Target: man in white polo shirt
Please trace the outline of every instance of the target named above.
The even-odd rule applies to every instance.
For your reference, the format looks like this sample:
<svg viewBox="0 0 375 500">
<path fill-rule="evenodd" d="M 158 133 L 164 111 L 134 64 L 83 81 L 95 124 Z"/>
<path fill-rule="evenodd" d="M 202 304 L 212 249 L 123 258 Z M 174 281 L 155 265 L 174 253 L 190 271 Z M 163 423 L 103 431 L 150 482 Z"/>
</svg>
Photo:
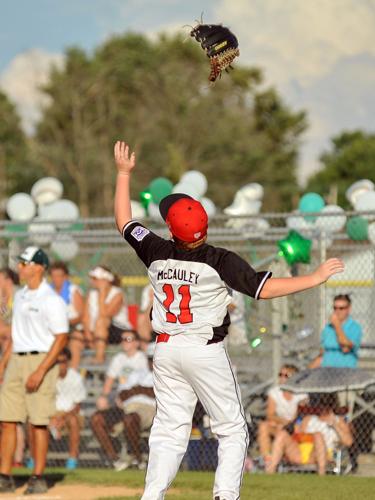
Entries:
<svg viewBox="0 0 375 500">
<path fill-rule="evenodd" d="M 45 468 L 48 446 L 48 425 L 50 417 L 55 413 L 56 385 L 58 370 L 56 363 L 57 357 L 66 344 L 69 327 L 67 309 L 64 302 L 45 281 L 44 274 L 49 264 L 48 256 L 42 249 L 30 246 L 18 257 L 19 276 L 26 285 L 15 294 L 12 321 L 12 341 L 0 363 L 0 378 L 3 382 L 0 394 L 1 450 L 0 483 L 0 493 L 13 491 L 15 487 L 11 473 L 12 461 L 16 443 L 16 423 L 28 420 L 31 425 L 31 447 L 33 451 L 34 465 L 33 474 L 29 480 L 25 494 L 37 494 L 47 492 L 47 484 L 42 475 Z"/>
</svg>

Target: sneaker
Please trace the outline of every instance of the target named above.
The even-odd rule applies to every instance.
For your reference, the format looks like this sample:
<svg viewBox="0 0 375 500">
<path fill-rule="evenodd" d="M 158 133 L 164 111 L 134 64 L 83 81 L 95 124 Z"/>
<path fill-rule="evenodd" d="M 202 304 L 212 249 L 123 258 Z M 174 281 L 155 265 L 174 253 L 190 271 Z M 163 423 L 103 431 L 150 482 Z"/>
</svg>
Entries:
<svg viewBox="0 0 375 500">
<path fill-rule="evenodd" d="M 113 467 L 117 472 L 122 471 L 127 469 L 132 465 L 131 462 L 131 461 L 123 459 L 119 459 L 113 462 Z"/>
<path fill-rule="evenodd" d="M 12 476 L 7 476 L 3 474 L 0 474 L 0 493 L 10 492 L 14 492 L 15 490 L 15 484 L 13 479 Z"/>
<path fill-rule="evenodd" d="M 78 464 L 78 459 L 71 457 L 70 457 L 66 460 L 65 464 L 65 468 L 69 470 L 73 470 L 77 468 Z"/>
<path fill-rule="evenodd" d="M 27 483 L 27 487 L 23 495 L 40 494 L 45 493 L 49 490 L 48 489 L 46 481 L 43 477 L 32 475 Z"/>
<path fill-rule="evenodd" d="M 138 470 L 142 470 L 142 471 L 146 470 L 147 466 L 147 462 L 145 461 L 141 461 L 137 463 L 137 466 Z"/>
<path fill-rule="evenodd" d="M 29 457 L 26 462 L 26 467 L 29 469 L 33 469 L 34 467 L 34 459 L 31 457 Z"/>
</svg>

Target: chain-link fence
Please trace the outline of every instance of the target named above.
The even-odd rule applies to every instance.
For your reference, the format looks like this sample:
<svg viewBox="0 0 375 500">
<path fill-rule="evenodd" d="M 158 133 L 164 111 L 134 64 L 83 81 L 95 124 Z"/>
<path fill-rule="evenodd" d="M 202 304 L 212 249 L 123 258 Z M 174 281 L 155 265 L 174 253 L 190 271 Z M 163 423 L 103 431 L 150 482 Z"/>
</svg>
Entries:
<svg viewBox="0 0 375 500">
<path fill-rule="evenodd" d="M 279 375 L 286 371 L 289 378 L 296 369 L 304 370 L 311 364 L 325 367 L 348 355 L 357 368 L 349 370 L 355 380 L 356 370 L 366 369 L 369 374 L 375 371 L 374 297 L 375 247 L 365 235 L 349 237 L 342 224 L 338 231 L 337 215 L 316 214 L 326 222 L 318 224 L 313 215 L 285 214 L 263 214 L 249 217 L 216 217 L 210 222 L 209 243 L 235 251 L 257 269 L 271 269 L 274 277 L 308 274 L 327 258 L 334 256 L 341 257 L 346 265 L 345 272 L 330 279 L 326 285 L 298 294 L 269 301 L 258 301 L 242 296 L 234 296 L 233 326 L 226 342 L 241 385 L 243 401 L 252 438 L 247 466 L 249 470 L 269 468 L 282 471 L 294 459 L 294 466 L 330 467 L 334 472 L 341 472 L 357 465 L 359 455 L 372 453 L 375 412 L 375 396 L 371 380 L 360 389 L 353 389 L 350 381 L 332 389 L 331 394 L 340 396 L 338 400 L 315 395 L 321 391 L 306 391 L 304 410 L 298 409 L 301 397 L 281 391 L 268 395 L 269 388 L 283 381 Z M 83 467 L 145 467 L 148 451 L 147 440 L 154 409 L 150 400 L 150 408 L 139 406 L 139 417 L 130 417 L 119 396 L 130 370 L 113 380 L 105 402 L 100 399 L 108 379 L 108 369 L 115 356 L 121 355 L 123 347 L 120 337 L 107 347 L 105 363 L 92 363 L 93 346 L 83 340 L 83 350 L 77 368 L 85 394 L 76 402 L 70 389 L 71 400 L 77 407 L 74 415 L 63 411 L 51 427 L 49 464 L 75 467 L 75 458 Z M 0 223 L 2 239 L 0 251 L 3 266 L 14 266 L 14 258 L 27 244 L 36 244 L 46 249 L 52 260 L 68 260 L 72 280 L 87 294 L 90 287 L 88 271 L 98 265 L 103 265 L 120 277 L 122 290 L 126 297 L 131 328 L 137 329 L 142 293 L 148 282 L 145 268 L 128 244 L 121 239 L 111 218 L 82 219 L 70 225 L 65 222 L 35 222 L 31 231 L 26 225 L 9 222 Z M 190 442 L 182 467 L 191 470 L 215 469 L 217 462 L 217 440 L 210 432 L 209 419 L 199 405 L 195 414 Z M 278 241 L 286 238 L 291 229 L 297 229 L 300 234 L 312 241 L 310 263 L 288 265 L 280 254 Z M 362 335 L 351 337 L 355 328 L 346 330 L 342 320 L 339 334 L 332 324 L 332 316 L 347 313 L 361 326 Z M 145 223 L 163 237 L 169 236 L 161 222 L 149 220 Z M 292 459 L 284 454 L 290 437 L 296 445 L 296 455 Z M 312 450 L 325 450 L 326 461 L 318 462 Z M 342 296 L 338 310 L 333 308 L 334 296 Z M 350 297 L 351 310 L 345 311 L 345 295 Z M 375 219 L 375 214 L 360 214 L 366 221 Z M 298 425 L 284 430 L 285 425 L 291 421 Z M 351 219 L 360 215 L 348 212 L 344 216 Z M 27 428 L 23 432 L 27 443 Z"/>
</svg>

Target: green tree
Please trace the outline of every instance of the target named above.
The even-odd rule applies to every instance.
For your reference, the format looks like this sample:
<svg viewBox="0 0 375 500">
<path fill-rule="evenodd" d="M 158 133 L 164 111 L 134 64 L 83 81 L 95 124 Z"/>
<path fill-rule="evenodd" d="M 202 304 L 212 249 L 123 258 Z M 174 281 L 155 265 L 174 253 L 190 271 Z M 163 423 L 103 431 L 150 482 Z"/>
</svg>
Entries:
<svg viewBox="0 0 375 500">
<path fill-rule="evenodd" d="M 331 139 L 331 150 L 326 152 L 321 155 L 320 160 L 322 164 L 322 169 L 311 177 L 308 182 L 307 189 L 323 195 L 327 195 L 331 192 L 337 191 L 337 201 L 340 206 L 351 208 L 345 197 L 345 193 L 348 187 L 354 182 L 361 179 L 367 179 L 372 180 L 375 184 L 375 134 L 368 133 L 359 130 L 349 132 L 345 131 Z"/>
<path fill-rule="evenodd" d="M 184 171 L 195 168 L 206 174 L 209 182 L 208 195 L 221 207 L 228 205 L 239 188 L 249 182 L 261 182 L 265 188 L 265 209 L 291 209 L 291 195 L 297 191 L 295 174 L 298 157 L 299 138 L 306 126 L 304 113 L 290 111 L 274 89 L 260 90 L 262 75 L 258 69 L 236 65 L 236 69 L 212 86 L 208 82 L 209 64 L 198 44 L 192 41 L 184 42 L 183 37 L 161 35 L 158 40 L 152 41 L 141 35 L 129 33 L 112 39 L 101 45 L 91 57 L 79 49 L 70 49 L 66 55 L 66 64 L 63 70 L 54 70 L 49 84 L 45 89 L 52 103 L 45 111 L 38 129 L 34 146 L 35 158 L 48 174 L 57 175 L 65 184 L 67 195 L 79 203 L 83 215 L 112 214 L 115 169 L 112 160 L 113 142 L 121 137 L 136 148 L 138 160 L 137 174 L 134 178 L 132 197 L 137 200 L 139 192 L 156 176 L 164 175 L 176 182 Z"/>
<path fill-rule="evenodd" d="M 28 173 L 25 165 L 27 150 L 25 137 L 20 125 L 20 121 L 14 106 L 4 93 L 0 92 L 0 199 L 2 200 L 15 192 L 26 189 L 28 181 Z"/>
</svg>

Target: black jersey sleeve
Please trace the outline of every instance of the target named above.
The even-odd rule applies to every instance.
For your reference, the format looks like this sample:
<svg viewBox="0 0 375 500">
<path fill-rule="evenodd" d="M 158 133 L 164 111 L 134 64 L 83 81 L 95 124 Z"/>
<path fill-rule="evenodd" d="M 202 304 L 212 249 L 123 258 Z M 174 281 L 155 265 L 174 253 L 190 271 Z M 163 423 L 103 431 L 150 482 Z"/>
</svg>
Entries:
<svg viewBox="0 0 375 500">
<path fill-rule="evenodd" d="M 168 241 L 160 237 L 137 221 L 131 221 L 125 225 L 122 231 L 122 234 L 124 238 L 134 249 L 139 257 L 146 266 L 148 268 L 154 260 L 158 259 L 163 249 L 168 243 Z"/>
<path fill-rule="evenodd" d="M 265 271 L 257 272 L 243 259 L 238 255 L 230 251 L 225 251 L 222 255 L 217 269 L 222 279 L 229 287 L 254 298 L 258 299 L 265 282 L 273 275 L 270 271 Z"/>
</svg>

